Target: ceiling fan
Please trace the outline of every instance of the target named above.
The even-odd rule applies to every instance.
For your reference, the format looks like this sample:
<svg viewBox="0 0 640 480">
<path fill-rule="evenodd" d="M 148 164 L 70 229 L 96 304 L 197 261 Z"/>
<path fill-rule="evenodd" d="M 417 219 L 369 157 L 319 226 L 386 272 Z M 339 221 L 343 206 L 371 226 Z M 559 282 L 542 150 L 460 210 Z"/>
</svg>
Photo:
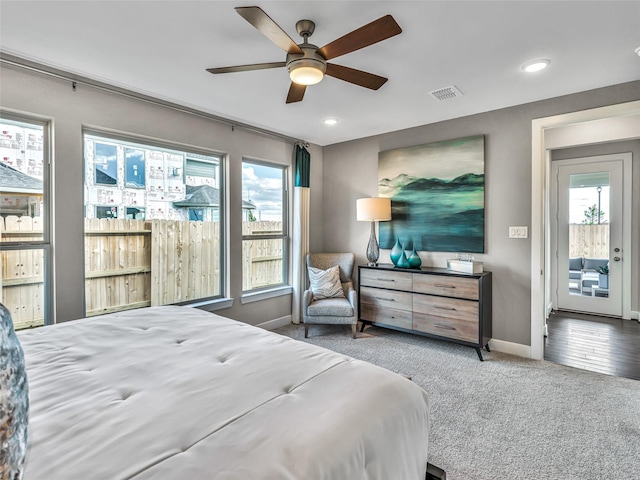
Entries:
<svg viewBox="0 0 640 480">
<path fill-rule="evenodd" d="M 206 69 L 213 74 L 217 74 L 274 68 L 287 67 L 292 82 L 287 96 L 286 104 L 302 101 L 307 86 L 320 82 L 325 74 L 376 91 L 387 81 L 385 77 L 328 62 L 329 60 L 366 47 L 387 39 L 403 31 L 391 15 L 384 16 L 349 33 L 320 48 L 308 42 L 308 38 L 313 34 L 316 25 L 310 20 L 301 20 L 296 23 L 296 30 L 304 40 L 302 44 L 296 44 L 282 28 L 278 25 L 260 8 L 256 6 L 234 8 L 236 12 L 274 43 L 287 52 L 286 61 Z"/>
</svg>

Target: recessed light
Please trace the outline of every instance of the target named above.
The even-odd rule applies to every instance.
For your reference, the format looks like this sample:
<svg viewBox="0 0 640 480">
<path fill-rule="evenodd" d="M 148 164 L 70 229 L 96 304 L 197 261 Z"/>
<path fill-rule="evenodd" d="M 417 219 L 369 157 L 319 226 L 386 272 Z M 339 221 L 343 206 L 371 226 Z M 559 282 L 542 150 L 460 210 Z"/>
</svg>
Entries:
<svg viewBox="0 0 640 480">
<path fill-rule="evenodd" d="M 522 65 L 522 69 L 526 72 L 531 73 L 539 71 L 544 69 L 550 64 L 550 60 L 546 59 L 536 59 L 538 60 L 533 60 L 526 63 Z"/>
<path fill-rule="evenodd" d="M 338 119 L 336 118 L 327 118 L 323 120 L 323 123 L 328 126 L 332 126 L 337 124 L 338 123 Z"/>
<path fill-rule="evenodd" d="M 636 54 L 640 56 L 640 47 L 638 47 L 634 50 Z"/>
</svg>

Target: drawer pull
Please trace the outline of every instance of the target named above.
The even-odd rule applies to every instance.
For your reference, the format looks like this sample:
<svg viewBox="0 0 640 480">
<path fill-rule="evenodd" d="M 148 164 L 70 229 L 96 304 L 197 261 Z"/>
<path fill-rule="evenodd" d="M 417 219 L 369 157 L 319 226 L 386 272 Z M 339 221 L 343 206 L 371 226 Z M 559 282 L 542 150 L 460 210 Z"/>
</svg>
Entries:
<svg viewBox="0 0 640 480">
<path fill-rule="evenodd" d="M 391 282 L 395 282 L 395 279 L 379 278 L 375 279 L 378 281 Z"/>
<path fill-rule="evenodd" d="M 377 297 L 379 300 L 388 301 L 394 302 L 396 300 L 393 298 L 387 298 L 381 297 Z"/>
<path fill-rule="evenodd" d="M 436 284 L 438 283 L 434 284 L 435 287 L 446 288 L 451 289 L 455 289 L 456 287 L 452 285 L 442 284 Z"/>
<path fill-rule="evenodd" d="M 456 311 L 456 308 L 452 307 L 446 307 L 435 305 L 433 306 L 438 309 L 452 311 Z"/>
<path fill-rule="evenodd" d="M 446 325 L 439 324 L 433 323 L 434 327 L 449 330 L 456 330 L 455 327 L 453 327 Z"/>
</svg>

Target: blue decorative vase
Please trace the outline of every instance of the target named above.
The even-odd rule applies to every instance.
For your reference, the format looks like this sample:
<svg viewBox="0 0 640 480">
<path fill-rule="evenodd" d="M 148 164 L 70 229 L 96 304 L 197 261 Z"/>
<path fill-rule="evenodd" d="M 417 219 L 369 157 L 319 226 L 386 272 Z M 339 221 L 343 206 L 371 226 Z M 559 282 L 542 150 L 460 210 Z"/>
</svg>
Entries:
<svg viewBox="0 0 640 480">
<path fill-rule="evenodd" d="M 408 260 L 408 261 L 410 268 L 419 268 L 421 265 L 421 259 L 417 253 L 414 246 Z"/>
<path fill-rule="evenodd" d="M 401 255 L 399 258 L 396 265 L 399 268 L 410 268 L 410 265 L 403 249 Z"/>
<path fill-rule="evenodd" d="M 399 241 L 399 237 L 396 237 L 396 242 L 394 246 L 392 248 L 390 252 L 390 258 L 392 262 L 395 266 L 398 266 L 398 261 L 400 258 L 404 253 L 402 246 Z"/>
</svg>

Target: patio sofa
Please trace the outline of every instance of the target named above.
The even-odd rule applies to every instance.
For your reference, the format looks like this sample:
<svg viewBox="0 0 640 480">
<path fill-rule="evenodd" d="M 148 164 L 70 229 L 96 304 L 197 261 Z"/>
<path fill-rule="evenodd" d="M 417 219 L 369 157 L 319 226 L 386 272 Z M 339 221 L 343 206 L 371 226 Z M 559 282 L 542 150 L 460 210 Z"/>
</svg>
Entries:
<svg viewBox="0 0 640 480">
<path fill-rule="evenodd" d="M 574 291 L 583 294 L 599 284 L 599 275 L 598 268 L 609 265 L 609 258 L 603 258 L 573 257 L 569 259 L 569 285 L 570 291 Z"/>
</svg>

